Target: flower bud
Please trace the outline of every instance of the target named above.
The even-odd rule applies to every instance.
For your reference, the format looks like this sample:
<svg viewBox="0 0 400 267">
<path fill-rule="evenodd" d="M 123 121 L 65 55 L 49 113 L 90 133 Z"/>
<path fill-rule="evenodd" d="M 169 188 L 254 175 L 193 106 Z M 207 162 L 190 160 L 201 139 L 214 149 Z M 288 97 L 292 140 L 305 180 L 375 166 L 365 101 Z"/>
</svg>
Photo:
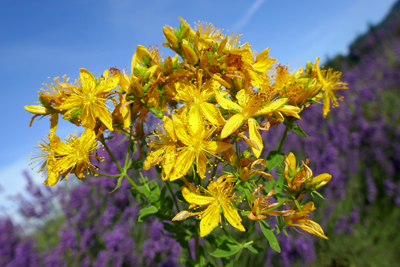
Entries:
<svg viewBox="0 0 400 267">
<path fill-rule="evenodd" d="M 138 99 L 142 99 L 144 96 L 144 91 L 142 86 L 137 78 L 134 78 L 131 83 L 131 88 L 133 93 Z"/>
<path fill-rule="evenodd" d="M 165 59 L 164 64 L 164 71 L 167 75 L 172 73 L 172 58 L 169 56 Z"/>
<path fill-rule="evenodd" d="M 232 148 L 229 148 L 229 149 L 222 152 L 222 154 L 226 161 L 233 166 L 237 166 L 238 160 L 238 158 L 235 152 Z"/>
<path fill-rule="evenodd" d="M 143 78 L 145 80 L 151 79 L 155 74 L 158 68 L 158 65 L 155 65 L 153 66 L 147 70 Z"/>
<path fill-rule="evenodd" d="M 49 114 L 48 110 L 43 106 L 39 105 L 31 105 L 27 106 L 24 106 L 24 107 L 28 112 L 39 115 L 45 115 Z"/>
<path fill-rule="evenodd" d="M 195 52 L 190 46 L 186 44 L 182 44 L 182 52 L 184 57 L 187 61 L 188 63 L 192 64 L 196 64 L 198 61 L 199 60 Z"/>
<path fill-rule="evenodd" d="M 173 47 L 177 47 L 178 45 L 178 39 L 175 35 L 175 34 L 165 27 L 163 27 L 163 31 L 166 39 L 169 45 Z"/>
<path fill-rule="evenodd" d="M 325 185 L 329 182 L 332 177 L 330 174 L 326 173 L 322 174 L 321 174 L 315 177 L 307 183 L 307 187 L 310 188 L 317 189 Z"/>
</svg>

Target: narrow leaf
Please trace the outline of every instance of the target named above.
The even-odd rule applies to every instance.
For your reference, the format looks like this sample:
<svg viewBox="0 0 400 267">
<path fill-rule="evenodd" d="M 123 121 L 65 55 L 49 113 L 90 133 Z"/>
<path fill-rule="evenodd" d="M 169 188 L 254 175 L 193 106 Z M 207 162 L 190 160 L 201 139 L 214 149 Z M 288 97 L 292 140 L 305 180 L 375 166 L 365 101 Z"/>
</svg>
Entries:
<svg viewBox="0 0 400 267">
<path fill-rule="evenodd" d="M 122 179 L 123 181 L 124 176 L 122 176 L 118 178 L 116 187 L 110 192 L 107 192 L 110 194 L 116 191 L 121 185 Z"/>
<path fill-rule="evenodd" d="M 303 137 L 308 137 L 306 138 L 310 137 L 301 129 L 299 125 L 292 125 L 291 129 L 292 129 L 293 132 Z"/>
<path fill-rule="evenodd" d="M 275 235 L 268 225 L 266 221 L 261 220 L 259 223 L 262 231 L 264 235 L 267 239 L 271 247 L 271 248 L 280 253 L 281 251 L 280 247 Z"/>
</svg>

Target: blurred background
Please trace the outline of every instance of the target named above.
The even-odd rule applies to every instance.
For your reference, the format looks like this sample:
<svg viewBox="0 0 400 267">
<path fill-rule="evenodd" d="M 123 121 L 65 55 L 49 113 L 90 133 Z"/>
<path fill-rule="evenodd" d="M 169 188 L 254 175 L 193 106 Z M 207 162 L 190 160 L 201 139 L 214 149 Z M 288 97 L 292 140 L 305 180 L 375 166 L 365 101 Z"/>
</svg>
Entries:
<svg viewBox="0 0 400 267">
<path fill-rule="evenodd" d="M 73 79 L 79 76 L 79 68 L 85 68 L 98 75 L 110 67 L 128 68 L 137 45 L 158 45 L 166 58 L 171 53 L 160 45 L 164 40 L 162 28 L 165 24 L 178 28 L 180 15 L 193 27 L 197 21 L 212 22 L 216 27 L 243 34 L 242 43 L 249 42 L 258 53 L 270 46 L 270 55 L 282 64 L 288 64 L 293 71 L 319 56 L 323 65 L 343 72 L 342 80 L 349 82 L 349 90 L 342 92 L 344 99 L 339 108 L 333 109 L 326 120 L 322 118 L 322 106 L 308 108 L 299 124 L 311 138 L 304 138 L 291 134 L 283 150 L 287 152 L 292 151 L 311 159 L 311 168 L 315 174 L 329 172 L 334 177 L 322 193 L 329 201 L 315 200 L 318 208 L 312 218 L 321 224 L 330 241 L 320 240 L 310 235 L 291 231 L 289 237 L 278 235 L 283 253 L 278 254 L 270 250 L 260 254 L 243 254 L 242 263 L 251 263 L 255 266 L 394 266 L 400 262 L 400 236 L 397 231 L 400 218 L 400 84 L 400 1 L 390 0 L 284 1 L 262 0 L 240 1 L 126 1 L 119 0 L 21 1 L 1 0 L 0 5 L 0 70 L 3 114 L 0 119 L 5 129 L 1 132 L 0 169 L 0 266 L 178 266 L 181 247 L 173 239 L 163 234 L 165 225 L 159 222 L 137 223 L 138 207 L 131 205 L 132 196 L 129 191 L 119 190 L 111 195 L 106 192 L 115 185 L 111 178 L 88 178 L 81 182 L 72 178 L 51 189 L 40 184 L 45 180 L 28 166 L 30 153 L 48 131 L 49 119 L 36 120 L 31 127 L 27 126 L 32 116 L 22 106 L 34 104 L 43 82 L 65 74 Z M 262 136 L 274 145 L 281 138 L 284 125 Z M 57 132 L 61 138 L 79 129 L 68 123 L 60 123 Z M 106 160 L 105 167 L 111 172 L 116 171 L 111 163 Z M 266 146 L 264 153 L 277 148 Z M 118 136 L 113 140 L 115 148 L 119 142 Z"/>
</svg>

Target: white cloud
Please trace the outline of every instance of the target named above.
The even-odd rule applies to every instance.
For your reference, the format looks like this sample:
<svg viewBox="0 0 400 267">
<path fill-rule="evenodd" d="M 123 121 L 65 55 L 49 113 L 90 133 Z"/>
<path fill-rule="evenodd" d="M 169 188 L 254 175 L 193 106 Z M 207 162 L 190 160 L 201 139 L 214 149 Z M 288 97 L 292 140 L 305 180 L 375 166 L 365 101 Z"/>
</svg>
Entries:
<svg viewBox="0 0 400 267">
<path fill-rule="evenodd" d="M 234 31 L 238 31 L 246 25 L 248 25 L 247 24 L 253 15 L 264 2 L 266 2 L 266 0 L 256 0 L 250 7 L 244 15 L 230 28 L 234 30 Z"/>
</svg>

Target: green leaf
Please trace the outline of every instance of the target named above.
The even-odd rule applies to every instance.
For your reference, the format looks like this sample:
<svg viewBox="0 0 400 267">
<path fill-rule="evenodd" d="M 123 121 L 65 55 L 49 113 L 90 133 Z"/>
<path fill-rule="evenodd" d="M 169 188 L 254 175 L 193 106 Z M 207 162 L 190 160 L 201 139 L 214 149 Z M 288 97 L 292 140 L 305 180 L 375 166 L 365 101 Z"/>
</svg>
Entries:
<svg viewBox="0 0 400 267">
<path fill-rule="evenodd" d="M 228 257 L 237 253 L 241 248 L 241 246 L 240 245 L 227 242 L 224 242 L 222 245 L 217 248 L 214 252 L 210 252 L 209 254 L 215 257 L 219 257 L 220 258 L 224 257 Z"/>
<path fill-rule="evenodd" d="M 155 206 L 152 206 L 144 208 L 139 211 L 139 215 L 138 222 L 143 222 L 143 221 L 145 218 L 158 212 L 158 210 Z"/>
<path fill-rule="evenodd" d="M 275 235 L 268 225 L 266 221 L 261 220 L 259 223 L 262 231 L 264 235 L 267 239 L 271 247 L 271 248 L 280 253 L 281 251 L 280 247 Z"/>
<path fill-rule="evenodd" d="M 267 158 L 266 163 L 268 171 L 270 171 L 277 166 L 284 160 L 284 155 L 286 155 L 282 152 L 275 151 L 271 151 L 268 155 Z"/>
<path fill-rule="evenodd" d="M 251 244 L 244 246 L 252 252 L 252 253 L 257 254 L 263 251 L 263 249 L 259 247 L 254 244 Z"/>
<path fill-rule="evenodd" d="M 164 185 L 161 191 L 160 198 L 160 207 L 162 207 L 164 205 L 166 192 L 167 188 L 166 185 Z"/>
<path fill-rule="evenodd" d="M 198 266 L 200 267 L 205 266 L 205 253 L 203 247 L 204 246 L 199 246 L 199 260 L 200 262 Z"/>
<path fill-rule="evenodd" d="M 293 198 L 296 205 L 298 209 L 302 212 L 303 212 L 299 203 L 296 198 Z"/>
<path fill-rule="evenodd" d="M 280 175 L 276 183 L 275 188 L 275 195 L 276 197 L 279 202 L 282 197 L 282 191 L 284 186 L 284 182 L 285 180 L 284 175 Z"/>
<path fill-rule="evenodd" d="M 293 132 L 303 137 L 305 137 L 309 138 L 309 136 L 301 129 L 299 125 L 292 125 L 291 128 Z"/>
<path fill-rule="evenodd" d="M 116 187 L 110 192 L 109 191 L 110 194 L 116 191 L 121 185 L 122 179 L 123 181 L 124 176 L 122 176 L 118 178 Z"/>
<path fill-rule="evenodd" d="M 250 189 L 246 188 L 244 188 L 245 196 L 246 194 L 246 199 L 250 206 L 250 201 L 252 201 L 251 194 L 251 193 Z"/>
</svg>

